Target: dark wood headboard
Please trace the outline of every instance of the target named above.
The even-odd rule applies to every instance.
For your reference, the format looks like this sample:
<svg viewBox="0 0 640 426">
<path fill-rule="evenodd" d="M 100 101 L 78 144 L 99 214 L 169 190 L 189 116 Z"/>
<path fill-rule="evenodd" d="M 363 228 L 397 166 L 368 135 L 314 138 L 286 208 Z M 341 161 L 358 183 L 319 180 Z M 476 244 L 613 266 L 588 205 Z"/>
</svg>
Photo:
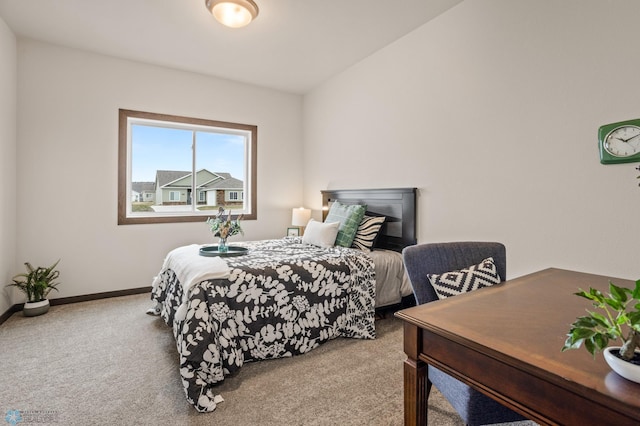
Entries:
<svg viewBox="0 0 640 426">
<path fill-rule="evenodd" d="M 416 244 L 416 188 L 394 188 L 390 189 L 322 190 L 322 220 L 326 218 L 331 203 L 338 201 L 343 204 L 367 204 L 367 215 L 384 216 L 387 217 L 374 247 L 401 252 L 404 247 Z"/>
</svg>

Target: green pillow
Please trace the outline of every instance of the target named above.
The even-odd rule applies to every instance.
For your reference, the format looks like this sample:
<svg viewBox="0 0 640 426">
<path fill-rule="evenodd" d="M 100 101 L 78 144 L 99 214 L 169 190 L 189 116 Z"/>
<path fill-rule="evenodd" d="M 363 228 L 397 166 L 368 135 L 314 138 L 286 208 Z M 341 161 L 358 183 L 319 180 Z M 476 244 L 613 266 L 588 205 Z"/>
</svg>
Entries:
<svg viewBox="0 0 640 426">
<path fill-rule="evenodd" d="M 328 214 L 325 220 L 325 223 L 332 222 L 340 222 L 338 233 L 335 241 L 335 245 L 345 247 L 351 247 L 359 225 L 363 219 L 367 205 L 346 205 L 337 201 L 332 204 Z"/>
</svg>

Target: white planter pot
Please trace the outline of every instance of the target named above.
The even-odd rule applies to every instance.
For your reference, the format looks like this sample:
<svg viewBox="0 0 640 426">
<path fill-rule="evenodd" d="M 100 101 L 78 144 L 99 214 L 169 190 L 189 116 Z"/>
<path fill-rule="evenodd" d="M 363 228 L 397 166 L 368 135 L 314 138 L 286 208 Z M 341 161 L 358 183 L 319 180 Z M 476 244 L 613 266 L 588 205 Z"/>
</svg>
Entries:
<svg viewBox="0 0 640 426">
<path fill-rule="evenodd" d="M 640 383 L 640 365 L 636 365 L 619 358 L 610 351 L 619 349 L 619 347 L 607 347 L 603 352 L 605 360 L 610 367 L 614 371 L 621 376 L 633 382 Z"/>
<path fill-rule="evenodd" d="M 40 315 L 44 314 L 49 311 L 50 304 L 48 299 L 37 302 L 28 302 L 24 304 L 23 312 L 24 316 L 31 317 Z"/>
</svg>

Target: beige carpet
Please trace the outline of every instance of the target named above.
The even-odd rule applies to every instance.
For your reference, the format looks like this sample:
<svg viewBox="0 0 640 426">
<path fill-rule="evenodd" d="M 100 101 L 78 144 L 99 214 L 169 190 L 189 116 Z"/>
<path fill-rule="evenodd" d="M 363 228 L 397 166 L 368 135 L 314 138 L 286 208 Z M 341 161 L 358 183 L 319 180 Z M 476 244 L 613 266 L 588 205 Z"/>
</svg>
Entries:
<svg viewBox="0 0 640 426">
<path fill-rule="evenodd" d="M 228 378 L 218 389 L 225 399 L 213 413 L 197 413 L 185 400 L 178 369 L 177 353 L 171 331 L 160 318 L 144 315 L 150 305 L 148 295 L 136 295 L 53 307 L 46 315 L 30 318 L 15 314 L 0 327 L 0 414 L 3 418 L 13 410 L 21 410 L 24 424 L 105 425 L 211 425 L 402 425 L 403 419 L 402 326 L 395 318 L 377 320 L 377 340 L 335 339 L 305 355 L 285 359 L 247 363 L 235 377 Z M 431 391 L 429 425 L 461 425 L 461 421 L 438 391 Z"/>
</svg>

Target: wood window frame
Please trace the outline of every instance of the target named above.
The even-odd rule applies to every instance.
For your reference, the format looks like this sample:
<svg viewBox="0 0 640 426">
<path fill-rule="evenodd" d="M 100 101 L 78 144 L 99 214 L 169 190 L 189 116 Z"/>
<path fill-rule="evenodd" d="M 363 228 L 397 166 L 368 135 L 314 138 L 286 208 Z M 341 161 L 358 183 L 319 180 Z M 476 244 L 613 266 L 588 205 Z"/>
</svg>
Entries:
<svg viewBox="0 0 640 426">
<path fill-rule="evenodd" d="M 168 223 L 195 222 L 203 221 L 212 213 L 182 213 L 178 215 L 144 216 L 129 216 L 127 210 L 130 184 L 127 173 L 130 159 L 128 124 L 129 118 L 136 118 L 196 125 L 241 130 L 251 133 L 251 140 L 247 152 L 249 159 L 246 166 L 250 169 L 245 173 L 248 180 L 245 187 L 250 193 L 249 211 L 242 214 L 243 220 L 257 220 L 257 125 L 251 125 L 196 118 L 123 109 L 119 109 L 118 154 L 118 225 L 135 224 Z"/>
</svg>

